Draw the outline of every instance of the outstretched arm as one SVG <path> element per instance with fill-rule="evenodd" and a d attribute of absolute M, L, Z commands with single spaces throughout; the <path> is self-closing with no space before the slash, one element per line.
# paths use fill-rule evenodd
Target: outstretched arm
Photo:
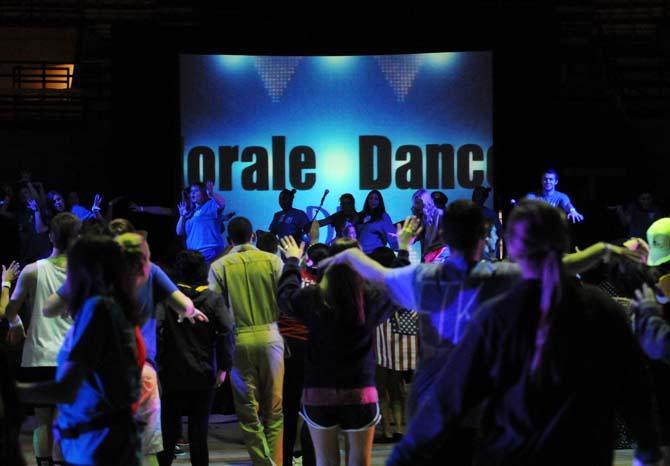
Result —
<path fill-rule="evenodd" d="M 224 197 L 214 191 L 214 185 L 213 181 L 206 181 L 206 191 L 209 198 L 214 200 L 220 210 L 225 209 L 225 201 Z"/>

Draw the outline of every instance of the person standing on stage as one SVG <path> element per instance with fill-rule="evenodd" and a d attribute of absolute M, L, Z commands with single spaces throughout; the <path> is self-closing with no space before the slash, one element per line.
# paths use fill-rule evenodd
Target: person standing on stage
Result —
<path fill-rule="evenodd" d="M 179 213 L 179 218 L 176 228 L 177 235 L 186 237 L 186 249 L 197 250 L 202 254 L 209 264 L 222 254 L 225 246 L 221 230 L 223 219 L 222 215 L 225 208 L 225 199 L 215 192 L 213 182 L 209 181 L 205 184 L 201 183 L 194 183 L 189 188 L 188 202 L 185 200 L 179 203 L 178 207 Z"/>
<path fill-rule="evenodd" d="M 538 199 L 563 210 L 567 213 L 567 218 L 575 224 L 584 220 L 584 216 L 578 212 L 571 202 L 567 194 L 557 191 L 555 188 L 559 181 L 558 172 L 553 169 L 548 169 L 543 173 L 542 180 L 543 189 L 536 193 L 529 193 L 526 197 L 529 199 Z"/>
<path fill-rule="evenodd" d="M 308 232 L 310 222 L 304 211 L 293 208 L 293 203 L 296 190 L 283 189 L 279 195 L 279 203 L 281 210 L 275 213 L 272 221 L 268 229 L 273 234 L 279 238 L 289 235 L 293 235 L 296 241 L 301 241 L 304 234 Z"/>
<path fill-rule="evenodd" d="M 345 226 L 358 224 L 359 215 L 356 211 L 355 204 L 355 199 L 351 193 L 345 193 L 340 198 L 340 210 L 337 212 L 323 219 L 318 221 L 319 227 L 322 227 L 328 225 L 332 225 L 335 230 L 335 237 L 337 238 L 345 236 L 344 232 Z"/>
<path fill-rule="evenodd" d="M 358 240 L 361 248 L 367 255 L 377 248 L 389 245 L 394 250 L 398 250 L 397 231 L 389 216 L 386 212 L 383 198 L 381 194 L 378 190 L 371 190 L 366 198 L 364 208 L 359 214 L 359 222 L 356 226 Z"/>
<path fill-rule="evenodd" d="M 439 246 L 442 241 L 440 237 L 440 229 L 444 211 L 436 207 L 431 196 L 430 192 L 424 189 L 420 189 L 413 194 L 412 199 L 413 203 L 411 208 L 413 215 L 421 220 L 422 231 L 418 239 L 421 245 L 421 254 L 423 259 L 425 254 L 435 246 Z"/>

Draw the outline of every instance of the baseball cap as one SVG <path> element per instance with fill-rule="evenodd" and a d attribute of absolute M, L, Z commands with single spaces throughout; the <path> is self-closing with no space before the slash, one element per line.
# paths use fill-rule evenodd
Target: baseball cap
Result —
<path fill-rule="evenodd" d="M 657 266 L 670 260 L 670 218 L 666 217 L 658 220 L 651 225 L 647 231 L 647 240 L 649 247 L 648 266 Z"/>

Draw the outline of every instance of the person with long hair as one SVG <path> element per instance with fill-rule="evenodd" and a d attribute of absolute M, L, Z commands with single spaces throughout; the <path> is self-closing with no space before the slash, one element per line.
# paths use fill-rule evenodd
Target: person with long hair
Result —
<path fill-rule="evenodd" d="M 187 199 L 182 200 L 178 205 L 179 217 L 176 227 L 176 235 L 185 236 L 187 249 L 196 250 L 202 253 L 208 263 L 212 262 L 221 255 L 225 247 L 224 240 L 220 230 L 223 223 L 223 212 L 225 208 L 225 199 L 215 192 L 213 182 L 209 181 L 205 183 L 194 183 L 189 186 Z"/>
<path fill-rule="evenodd" d="M 70 212 L 79 218 L 82 222 L 90 218 L 102 218 L 101 211 L 102 196 L 98 194 L 95 195 L 93 204 L 91 210 L 85 208 L 78 204 L 71 205 L 68 207 L 64 198 L 58 191 L 52 190 L 47 193 L 47 216 L 50 217 L 59 213 L 66 212 Z"/>
<path fill-rule="evenodd" d="M 111 221 L 115 228 L 110 228 L 110 233 L 117 234 L 114 239 L 121 246 L 133 285 L 133 291 L 139 311 L 142 337 L 146 351 L 146 356 L 142 366 L 140 400 L 135 414 L 142 427 L 142 449 L 144 456 L 143 461 L 147 464 L 157 464 L 156 453 L 163 450 L 160 420 L 160 400 L 156 370 L 156 308 L 159 303 L 164 302 L 184 319 L 207 322 L 207 316 L 195 308 L 193 302 L 173 284 L 164 271 L 150 260 L 151 254 L 146 238 L 141 234 L 134 232 L 134 228 L 129 221 Z M 69 285 L 67 282 L 46 300 L 42 308 L 42 314 L 46 316 L 60 316 L 67 312 L 69 296 Z"/>
<path fill-rule="evenodd" d="M 389 245 L 392 249 L 397 250 L 398 246 L 396 230 L 389 216 L 386 212 L 383 196 L 378 190 L 373 190 L 368 193 L 365 201 L 363 210 L 358 214 L 358 223 L 356 224 L 357 236 L 361 248 L 364 253 L 369 254 L 377 248 Z"/>
<path fill-rule="evenodd" d="M 443 210 L 436 207 L 429 191 L 424 189 L 420 189 L 415 192 L 412 197 L 412 211 L 413 215 L 420 219 L 423 229 L 418 239 L 421 246 L 421 256 L 424 257 L 427 252 L 434 249 L 444 244 L 440 234 L 441 223 L 442 223 Z"/>
<path fill-rule="evenodd" d="M 281 250 L 287 258 L 278 286 L 278 303 L 281 310 L 303 322 L 308 328 L 310 337 L 306 349 L 302 415 L 308 425 L 315 449 L 318 466 L 339 465 L 338 434 L 343 431 L 348 441 L 347 453 L 348 465 L 366 466 L 371 464 L 371 451 L 375 427 L 380 418 L 378 395 L 375 385 L 374 335 L 376 326 L 400 308 L 392 304 L 388 295 L 374 286 L 367 284 L 349 265 L 339 264 L 327 269 L 318 286 L 302 287 L 299 260 L 303 255 L 304 244 L 300 248 L 290 235 L 281 239 Z M 335 253 L 359 246 L 355 240 L 340 238 L 331 243 L 331 251 Z"/>
<path fill-rule="evenodd" d="M 403 441 L 396 447 L 387 465 L 434 465 L 436 450 L 446 455 L 454 444 L 466 415 L 485 400 L 472 465 L 611 465 L 613 459 L 615 410 L 621 413 L 637 443 L 635 457 L 637 464 L 655 464 L 660 458 L 648 369 L 622 309 L 597 288 L 578 285 L 566 278 L 561 257 L 568 247 L 568 228 L 564 216 L 556 209 L 540 201 L 522 201 L 512 212 L 506 226 L 510 256 L 518 262 L 523 280 L 505 293 L 481 306 L 462 341 L 454 348 L 428 393 L 424 397 Z"/>
<path fill-rule="evenodd" d="M 58 403 L 58 416 L 53 428 L 60 439 L 63 456 L 68 465 L 140 465 L 140 445 L 138 432 L 133 416 L 133 405 L 138 401 L 140 384 L 135 326 L 139 320 L 138 309 L 133 298 L 133 284 L 120 246 L 108 237 L 87 236 L 77 240 L 68 255 L 69 312 L 74 322 L 58 355 L 58 367 L 55 381 L 17 385 L 23 402 L 38 403 Z"/>
<path fill-rule="evenodd" d="M 358 214 L 355 205 L 355 199 L 353 195 L 349 193 L 345 193 L 339 197 L 340 207 L 338 211 L 319 221 L 318 222 L 319 227 L 330 225 L 333 227 L 336 238 L 347 236 L 345 233 L 345 229 L 350 225 L 355 225 L 358 221 Z"/>

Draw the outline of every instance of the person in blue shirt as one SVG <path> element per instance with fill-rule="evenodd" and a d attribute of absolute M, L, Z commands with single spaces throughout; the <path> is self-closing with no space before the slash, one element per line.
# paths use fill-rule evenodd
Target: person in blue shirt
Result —
<path fill-rule="evenodd" d="M 358 222 L 356 226 L 358 239 L 361 248 L 367 255 L 377 248 L 389 245 L 392 249 L 397 250 L 398 246 L 396 228 L 386 212 L 383 198 L 381 194 L 378 190 L 373 190 L 368 193 L 366 198 L 363 210 L 359 213 Z"/>
<path fill-rule="evenodd" d="M 223 221 L 223 212 L 225 208 L 225 199 L 214 191 L 213 181 L 209 181 L 205 183 L 195 183 L 190 186 L 188 199 L 180 202 L 178 206 L 179 218 L 176 228 L 177 235 L 186 237 L 186 249 L 196 250 L 202 253 L 208 263 L 212 262 L 221 255 L 225 247 L 224 239 L 221 233 L 221 228 Z"/>
<path fill-rule="evenodd" d="M 99 194 L 95 194 L 94 201 L 91 211 L 77 204 L 73 205 L 69 208 L 69 211 L 78 217 L 80 221 L 83 221 L 90 218 L 102 218 L 100 205 L 102 201 L 102 196 Z M 49 205 L 48 208 L 54 215 L 58 213 L 68 211 L 68 209 L 64 197 L 59 192 L 51 190 L 47 194 L 48 201 Z"/>
<path fill-rule="evenodd" d="M 293 202 L 296 190 L 283 189 L 279 195 L 279 203 L 281 210 L 275 213 L 272 221 L 269 227 L 270 232 L 279 238 L 289 235 L 292 235 L 298 243 L 302 240 L 304 235 L 308 232 L 310 223 L 304 211 L 293 208 Z"/>
<path fill-rule="evenodd" d="M 38 234 L 46 234 L 49 230 L 49 221 L 56 215 L 63 212 L 70 212 L 76 216 L 81 222 L 91 219 L 103 219 L 101 212 L 102 195 L 98 194 L 95 195 L 91 211 L 77 204 L 67 207 L 63 196 L 59 192 L 51 190 L 47 193 L 46 200 L 46 206 L 40 201 L 33 197 L 27 200 L 27 208 L 34 213 L 32 215 L 35 232 Z"/>
<path fill-rule="evenodd" d="M 526 196 L 529 199 L 538 199 L 565 211 L 568 219 L 575 223 L 580 222 L 584 220 L 584 216 L 578 212 L 571 202 L 567 194 L 557 191 L 555 188 L 559 181 L 558 172 L 553 169 L 548 169 L 543 173 L 542 180 L 542 190 L 535 193 L 531 193 Z"/>

